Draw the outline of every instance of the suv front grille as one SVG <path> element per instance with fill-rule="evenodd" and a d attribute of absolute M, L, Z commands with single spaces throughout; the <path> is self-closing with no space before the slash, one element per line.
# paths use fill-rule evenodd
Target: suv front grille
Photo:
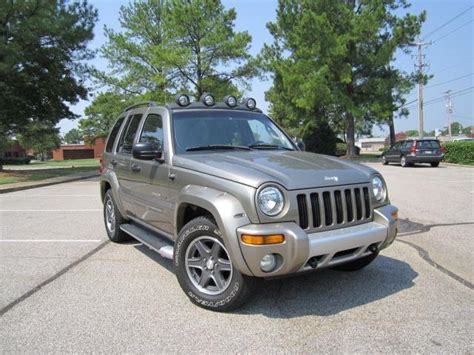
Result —
<path fill-rule="evenodd" d="M 306 193 L 297 195 L 299 222 L 301 228 L 307 230 L 323 230 L 334 229 L 352 225 L 359 224 L 370 221 L 372 217 L 371 199 L 369 193 L 369 189 L 367 185 L 355 185 L 324 189 L 320 189 Z"/>

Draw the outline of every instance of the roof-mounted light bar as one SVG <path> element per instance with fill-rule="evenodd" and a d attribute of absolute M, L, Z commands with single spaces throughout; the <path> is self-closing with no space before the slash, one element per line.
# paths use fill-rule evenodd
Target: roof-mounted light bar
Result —
<path fill-rule="evenodd" d="M 213 106 L 215 104 L 215 100 L 213 96 L 211 94 L 207 93 L 203 93 L 200 99 L 200 100 L 204 105 L 209 106 Z"/>
<path fill-rule="evenodd" d="M 256 100 L 252 98 L 244 98 L 242 102 L 248 109 L 253 110 L 256 108 Z"/>
<path fill-rule="evenodd" d="M 229 95 L 224 98 L 224 100 L 225 104 L 230 107 L 236 107 L 238 103 L 237 99 L 236 97 L 232 95 Z"/>
<path fill-rule="evenodd" d="M 178 94 L 176 97 L 176 102 L 179 106 L 184 107 L 188 106 L 190 103 L 190 98 L 188 95 L 184 94 Z"/>

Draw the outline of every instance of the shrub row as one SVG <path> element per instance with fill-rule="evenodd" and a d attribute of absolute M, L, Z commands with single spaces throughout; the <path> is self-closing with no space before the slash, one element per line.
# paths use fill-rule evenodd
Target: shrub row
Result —
<path fill-rule="evenodd" d="M 458 141 L 456 142 L 447 142 L 443 144 L 445 151 L 445 160 L 446 162 L 462 164 L 474 165 L 474 141 Z"/>
<path fill-rule="evenodd" d="M 0 159 L 0 164 L 3 165 L 18 165 L 29 164 L 31 160 L 31 158 L 29 157 L 26 157 L 22 158 L 16 158 Z"/>

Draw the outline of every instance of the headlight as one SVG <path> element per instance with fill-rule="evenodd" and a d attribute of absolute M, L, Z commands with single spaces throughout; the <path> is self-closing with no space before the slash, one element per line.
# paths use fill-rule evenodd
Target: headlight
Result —
<path fill-rule="evenodd" d="M 386 189 L 382 180 L 379 176 L 374 176 L 371 181 L 373 192 L 373 194 L 377 201 L 381 202 L 385 199 L 386 195 Z"/>
<path fill-rule="evenodd" d="M 269 186 L 262 189 L 259 193 L 257 197 L 257 202 L 260 209 L 263 213 L 269 216 L 274 216 L 279 214 L 283 210 L 284 204 L 284 197 L 282 192 L 277 188 L 273 186 Z"/>

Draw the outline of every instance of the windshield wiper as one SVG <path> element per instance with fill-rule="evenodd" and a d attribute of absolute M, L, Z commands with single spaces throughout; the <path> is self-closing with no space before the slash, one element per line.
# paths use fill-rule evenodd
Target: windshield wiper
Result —
<path fill-rule="evenodd" d="M 282 149 L 291 151 L 295 150 L 287 147 L 271 144 L 262 143 L 258 143 L 256 144 L 252 144 L 247 147 L 251 148 L 274 149 Z"/>
<path fill-rule="evenodd" d="M 222 144 L 210 144 L 212 145 L 207 145 L 192 147 L 186 149 L 186 151 L 192 151 L 211 150 L 227 149 L 234 150 L 249 150 L 252 148 L 245 146 L 226 145 Z"/>

